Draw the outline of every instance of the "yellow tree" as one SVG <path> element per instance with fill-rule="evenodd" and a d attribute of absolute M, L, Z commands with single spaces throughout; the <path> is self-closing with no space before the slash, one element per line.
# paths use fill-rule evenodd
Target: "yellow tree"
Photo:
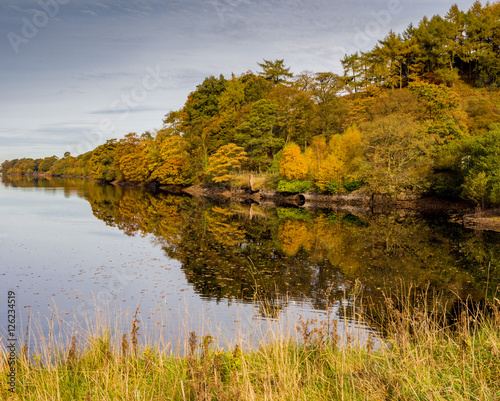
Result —
<path fill-rule="evenodd" d="M 321 166 L 317 171 L 316 176 L 314 177 L 316 181 L 316 185 L 320 191 L 324 191 L 328 189 L 332 190 L 333 189 L 328 187 L 333 183 L 335 183 L 340 186 L 340 184 L 344 178 L 345 174 L 345 166 L 343 162 L 333 153 L 329 153 L 325 159 Z"/>
<path fill-rule="evenodd" d="M 356 162 L 363 156 L 361 133 L 355 124 L 346 130 L 344 134 L 340 135 L 335 135 L 330 142 L 330 148 L 345 165 L 348 172 L 352 172 L 356 167 Z"/>
<path fill-rule="evenodd" d="M 231 180 L 231 174 L 232 172 L 240 169 L 242 164 L 247 161 L 247 155 L 243 147 L 238 147 L 235 143 L 230 143 L 219 148 L 216 153 L 209 157 L 209 164 L 206 171 L 207 175 L 211 176 L 214 182 L 218 183 L 223 182 L 227 182 Z"/>
<path fill-rule="evenodd" d="M 362 155 L 362 143 L 360 131 L 356 126 L 351 126 L 343 135 L 335 135 L 330 139 L 328 147 L 329 147 L 328 153 L 325 157 L 324 149 L 324 145 L 319 139 L 316 145 L 322 150 L 322 158 L 321 163 L 316 166 L 311 162 L 313 167 L 315 167 L 313 177 L 316 181 L 317 187 L 322 191 L 329 189 L 333 190 L 336 184 L 339 188 L 343 181 L 358 170 Z"/>
<path fill-rule="evenodd" d="M 318 135 L 312 138 L 310 147 L 307 148 L 305 152 L 305 157 L 307 161 L 309 170 L 309 175 L 314 179 L 325 160 L 328 154 L 329 149 L 325 137 L 322 135 Z"/>
<path fill-rule="evenodd" d="M 308 170 L 308 167 L 306 159 L 302 153 L 299 146 L 292 142 L 284 148 L 282 156 L 280 162 L 280 174 L 286 179 L 291 180 L 295 179 L 302 180 L 306 178 Z"/>
<path fill-rule="evenodd" d="M 117 153 L 118 165 L 124 179 L 130 181 L 144 181 L 148 179 L 145 155 L 146 144 L 147 140 L 144 138 L 139 138 L 136 133 L 130 133 L 125 136 L 126 137 L 118 142 Z"/>
<path fill-rule="evenodd" d="M 184 138 L 180 135 L 176 133 L 167 132 L 164 136 L 161 130 L 156 140 L 148 149 L 148 166 L 151 171 L 151 179 L 155 180 L 163 184 L 182 185 L 191 183 L 191 175 L 189 169 L 189 156 L 187 150 L 187 144 Z"/>

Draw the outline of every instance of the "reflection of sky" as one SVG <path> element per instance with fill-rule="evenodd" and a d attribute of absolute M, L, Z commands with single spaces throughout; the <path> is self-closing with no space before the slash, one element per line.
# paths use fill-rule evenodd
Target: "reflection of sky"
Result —
<path fill-rule="evenodd" d="M 18 320 L 20 330 L 24 330 L 28 312 L 31 311 L 32 333 L 36 333 L 38 324 L 42 333 L 47 334 L 52 313 L 61 318 L 53 320 L 70 336 L 76 330 L 75 319 L 82 325 L 85 315 L 95 321 L 94 303 L 105 306 L 109 313 L 106 322 L 116 335 L 130 332 L 130 323 L 136 307 L 140 306 L 141 327 L 147 326 L 154 329 L 141 333 L 157 342 L 174 343 L 192 331 L 199 333 L 207 331 L 213 335 L 230 339 L 240 336 L 254 341 L 273 326 L 280 325 L 287 331 L 294 331 L 299 313 L 310 317 L 313 313 L 309 304 L 289 300 L 282 322 L 269 322 L 261 318 L 257 307 L 239 302 L 217 301 L 201 299 L 186 280 L 178 261 L 168 259 L 160 247 L 152 244 L 151 238 L 138 236 L 130 237 L 123 234 L 118 228 L 106 226 L 104 222 L 95 218 L 87 201 L 76 196 L 76 190 L 65 194 L 64 189 L 44 188 L 8 188 L 2 185 L 0 189 L 0 300 L 0 327 L 5 328 L 6 318 L 5 302 L 9 288 L 17 291 L 17 303 L 21 316 Z"/>
<path fill-rule="evenodd" d="M 341 72 L 339 60 L 347 53 L 369 49 L 391 29 L 401 33 L 410 22 L 417 23 L 425 15 L 444 14 L 453 3 L 447 1 L 381 0 L 332 1 L 328 0 L 171 0 L 167 1 L 153 0 L 3 0 L 0 5 L 0 120 L 0 160 L 22 157 L 60 156 L 68 150 L 76 154 L 102 143 L 107 138 L 124 136 L 128 132 L 158 128 L 168 110 L 181 108 L 188 94 L 208 75 L 239 73 L 259 69 L 256 63 L 264 59 L 284 58 L 295 74 L 304 70 Z M 160 84 L 147 92 L 144 98 L 128 107 L 123 99 L 140 88 L 149 68 L 160 69 Z M 93 133 L 104 119 L 112 120 L 113 128 L 98 134 Z M 464 10 L 472 6 L 473 0 L 458 0 L 457 5 Z M 40 4 L 52 4 L 52 8 L 43 8 Z"/>

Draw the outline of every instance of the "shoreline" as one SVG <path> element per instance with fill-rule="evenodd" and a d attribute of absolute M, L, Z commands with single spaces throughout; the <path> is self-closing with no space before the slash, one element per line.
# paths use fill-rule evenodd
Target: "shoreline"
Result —
<path fill-rule="evenodd" d="M 488 209 L 474 212 L 474 206 L 467 202 L 447 199 L 438 197 L 403 193 L 396 195 L 372 193 L 362 189 L 348 193 L 332 194 L 323 194 L 312 191 L 301 193 L 289 193 L 266 189 L 253 191 L 249 189 L 196 185 L 186 186 L 161 184 L 153 182 L 110 181 L 94 180 L 100 184 L 143 189 L 176 195 L 183 195 L 206 198 L 216 200 L 224 200 L 242 203 L 252 203 L 270 207 L 283 207 L 302 208 L 311 210 L 340 208 L 347 209 L 360 213 L 384 213 L 394 210 L 410 210 L 432 214 L 448 214 L 451 221 L 470 229 L 500 232 L 500 209 Z M 74 178 L 95 180 L 89 176 L 57 175 L 40 173 L 26 174 L 7 173 L 6 175 L 42 178 Z"/>

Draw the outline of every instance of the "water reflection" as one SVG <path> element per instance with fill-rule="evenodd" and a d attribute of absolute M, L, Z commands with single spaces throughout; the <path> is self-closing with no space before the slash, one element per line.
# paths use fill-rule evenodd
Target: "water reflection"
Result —
<path fill-rule="evenodd" d="M 465 230 L 457 225 L 448 224 L 444 218 L 413 213 L 365 214 L 356 215 L 349 212 L 292 208 L 274 208 L 226 202 L 214 202 L 204 199 L 150 192 L 139 189 L 100 185 L 92 181 L 50 178 L 2 177 L 6 187 L 62 189 L 66 195 L 75 194 L 89 201 L 94 216 L 130 236 L 151 235 L 169 258 L 180 261 L 183 273 L 201 298 L 218 301 L 258 302 L 260 314 L 266 318 L 276 318 L 292 301 L 309 301 L 315 309 L 321 310 L 344 299 L 355 290 L 376 304 L 382 304 L 385 295 L 398 293 L 402 287 L 411 285 L 418 290 L 441 294 L 440 302 L 451 307 L 458 298 L 478 301 L 496 296 L 500 282 L 500 233 Z M 339 317 L 353 318 L 354 308 L 338 308 Z M 378 326 L 375 316 L 369 323 Z"/>

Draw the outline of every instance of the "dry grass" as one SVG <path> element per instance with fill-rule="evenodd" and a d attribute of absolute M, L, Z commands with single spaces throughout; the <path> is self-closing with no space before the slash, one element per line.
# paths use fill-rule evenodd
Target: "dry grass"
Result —
<path fill-rule="evenodd" d="M 294 337 L 277 334 L 275 340 L 254 350 L 243 352 L 239 345 L 226 349 L 219 348 L 212 337 L 190 333 L 183 355 L 158 351 L 153 344 L 141 345 L 136 342 L 141 323 L 135 314 L 130 323 L 130 334 L 112 339 L 107 332 L 72 337 L 65 348 L 48 347 L 43 351 L 47 354 L 29 358 L 21 355 L 17 365 L 17 393 L 9 399 L 17 400 L 248 400 L 500 400 L 500 320 L 499 301 L 488 305 L 488 313 L 463 311 L 453 329 L 445 329 L 436 308 L 416 310 L 409 301 L 390 298 L 384 307 L 387 338 L 383 345 L 375 349 L 372 335 L 364 344 L 357 344 L 350 333 L 343 340 L 338 332 L 337 322 L 329 313 L 324 320 L 300 320 Z M 6 377 L 5 349 L 1 349 L 0 375 Z M 1 380 L 0 391 L 1 399 L 8 399 L 7 380 Z"/>
<path fill-rule="evenodd" d="M 262 173 L 252 173 L 253 177 L 253 190 L 274 190 L 277 188 L 278 180 L 278 174 Z M 232 188 L 250 189 L 249 180 L 249 173 L 241 173 L 232 175 L 231 184 Z"/>

